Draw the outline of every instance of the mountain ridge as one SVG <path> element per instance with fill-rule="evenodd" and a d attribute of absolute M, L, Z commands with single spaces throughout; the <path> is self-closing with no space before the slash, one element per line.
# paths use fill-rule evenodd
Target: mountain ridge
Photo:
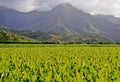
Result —
<path fill-rule="evenodd" d="M 111 22 L 102 18 L 97 17 L 93 15 L 91 15 L 80 10 L 69 4 L 68 4 L 64 3 L 66 4 L 61 4 L 57 6 L 50 11 L 46 12 L 38 12 L 34 11 L 27 13 L 23 13 L 8 9 L 8 10 L 3 9 L 3 11 L 0 11 L 0 24 L 9 27 L 11 29 L 13 29 L 21 31 L 28 30 L 39 31 L 44 33 L 48 33 L 55 34 L 54 36 L 65 36 L 65 37 L 77 35 L 99 35 L 103 36 L 103 35 L 112 39 L 116 41 L 120 41 L 119 37 L 120 39 L 120 25 L 113 22 Z M 40 36 L 39 34 L 38 36 Z M 114 38 L 115 37 L 117 38 Z"/>

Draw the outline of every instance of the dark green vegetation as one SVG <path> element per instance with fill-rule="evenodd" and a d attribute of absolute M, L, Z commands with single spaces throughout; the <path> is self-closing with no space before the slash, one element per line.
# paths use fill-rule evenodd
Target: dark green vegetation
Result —
<path fill-rule="evenodd" d="M 120 44 L 33 44 L 35 43 L 31 44 L 24 43 L 26 44 L 20 43 L 21 44 L 15 43 L 17 44 L 13 43 L 9 44 L 8 42 L 8 44 L 4 43 L 5 44 L 1 43 L 0 46 L 0 48 L 3 48 L 12 47 L 10 48 L 15 47 L 20 47 L 24 48 L 29 47 L 37 47 L 35 48 L 44 47 L 120 47 Z"/>
<path fill-rule="evenodd" d="M 115 44 L 107 45 L 98 45 L 92 44 L 88 45 L 84 44 L 78 45 L 77 44 L 71 45 L 66 44 L 68 45 L 58 44 L 59 45 L 52 44 L 46 45 L 40 44 L 42 45 L 19 44 L 1 44 L 0 47 L 0 82 L 120 82 L 120 61 L 119 63 L 120 57 L 120 47 L 117 47 L 120 45 L 113 45 Z M 99 47 L 95 47 L 96 46 L 100 46 Z M 90 47 L 93 46 L 95 46 L 94 47 Z"/>

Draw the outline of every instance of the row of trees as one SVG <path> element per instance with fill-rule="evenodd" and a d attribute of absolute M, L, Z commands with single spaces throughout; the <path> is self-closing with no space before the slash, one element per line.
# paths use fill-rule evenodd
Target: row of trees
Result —
<path fill-rule="evenodd" d="M 51 42 L 45 41 L 47 42 L 0 42 L 0 43 L 7 44 L 114 44 L 111 42 Z M 114 43 L 116 44 L 120 44 L 120 43 Z"/>

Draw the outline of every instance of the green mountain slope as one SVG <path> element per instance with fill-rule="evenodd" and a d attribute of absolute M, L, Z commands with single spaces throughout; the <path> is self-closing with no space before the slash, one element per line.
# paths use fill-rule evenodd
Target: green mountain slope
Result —
<path fill-rule="evenodd" d="M 90 35 L 86 34 L 82 35 L 78 34 L 65 34 L 53 33 L 49 33 L 37 31 L 32 31 L 28 30 L 30 31 L 23 31 L 19 32 L 21 31 L 15 32 L 18 33 L 20 35 L 26 36 L 37 40 L 40 41 L 46 41 L 50 42 L 49 41 L 56 42 L 60 41 L 58 42 L 72 42 L 87 43 L 101 43 L 99 42 L 106 43 L 114 43 L 114 41 L 104 35 L 96 34 L 97 33 L 89 34 Z"/>
<path fill-rule="evenodd" d="M 22 36 L 18 35 L 7 30 L 1 29 L 0 30 L 0 42 L 31 42 L 35 40 Z"/>

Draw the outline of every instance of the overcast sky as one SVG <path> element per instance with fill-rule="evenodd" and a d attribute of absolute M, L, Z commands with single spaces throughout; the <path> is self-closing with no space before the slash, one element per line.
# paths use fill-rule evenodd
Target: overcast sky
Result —
<path fill-rule="evenodd" d="M 85 12 L 91 13 L 94 14 L 100 14 L 113 15 L 117 17 L 120 17 L 120 0 L 0 0 L 0 6 L 4 6 L 8 8 L 11 8 L 21 12 L 28 12 L 33 10 L 46 11 L 50 10 L 59 4 L 67 2 L 80 9 L 84 11 Z"/>

